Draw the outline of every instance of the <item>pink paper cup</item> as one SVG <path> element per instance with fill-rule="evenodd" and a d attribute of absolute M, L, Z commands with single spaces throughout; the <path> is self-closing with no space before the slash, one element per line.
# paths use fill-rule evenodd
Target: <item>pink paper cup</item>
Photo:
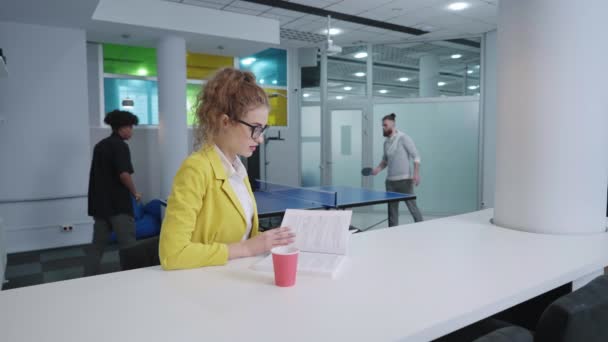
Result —
<path fill-rule="evenodd" d="M 273 261 L 275 280 L 275 284 L 280 287 L 290 287 L 295 285 L 297 269 L 299 249 L 287 246 L 280 247 L 276 247 L 271 250 Z"/>

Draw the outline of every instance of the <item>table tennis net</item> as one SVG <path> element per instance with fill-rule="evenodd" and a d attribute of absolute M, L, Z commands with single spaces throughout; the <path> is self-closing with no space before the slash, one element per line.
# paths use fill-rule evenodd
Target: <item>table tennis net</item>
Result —
<path fill-rule="evenodd" d="M 326 191 L 300 187 L 294 187 L 283 185 L 275 184 L 258 180 L 255 180 L 253 185 L 254 191 L 270 193 L 273 195 L 279 196 L 287 198 L 293 198 L 318 203 L 324 206 L 331 207 L 337 207 L 337 192 Z"/>

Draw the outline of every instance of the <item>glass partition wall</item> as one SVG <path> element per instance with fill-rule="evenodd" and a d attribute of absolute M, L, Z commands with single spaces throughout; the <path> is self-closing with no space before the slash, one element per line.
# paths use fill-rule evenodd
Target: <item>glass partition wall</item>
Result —
<path fill-rule="evenodd" d="M 386 172 L 374 177 L 361 175 L 361 167 L 376 167 L 381 162 L 383 152 L 382 117 L 395 112 L 397 129 L 412 137 L 421 156 L 421 185 L 415 189 L 419 206 L 425 215 L 442 216 L 479 210 L 480 116 L 479 108 L 481 57 L 481 38 L 467 38 L 454 40 L 432 41 L 416 41 L 371 45 L 356 45 L 343 48 L 342 53 L 329 56 L 320 51 L 317 66 L 302 68 L 301 142 L 302 146 L 302 186 L 330 184 L 385 190 Z M 386 212 L 386 206 L 375 206 L 372 210 Z"/>

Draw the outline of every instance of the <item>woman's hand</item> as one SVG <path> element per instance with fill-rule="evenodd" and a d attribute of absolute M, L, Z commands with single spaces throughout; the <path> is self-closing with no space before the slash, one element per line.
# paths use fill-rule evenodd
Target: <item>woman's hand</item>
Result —
<path fill-rule="evenodd" d="M 254 256 L 268 252 L 275 247 L 288 245 L 294 242 L 295 234 L 287 227 L 280 227 L 282 228 L 273 229 L 262 233 L 251 239 L 237 243 L 228 245 L 229 251 L 229 259 L 233 259 L 241 257 L 247 257 Z"/>

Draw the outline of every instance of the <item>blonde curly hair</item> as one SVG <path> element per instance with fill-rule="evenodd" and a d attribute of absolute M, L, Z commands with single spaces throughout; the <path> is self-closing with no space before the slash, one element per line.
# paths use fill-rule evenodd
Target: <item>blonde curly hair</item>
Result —
<path fill-rule="evenodd" d="M 196 112 L 196 119 L 194 129 L 195 147 L 198 148 L 208 145 L 212 145 L 220 130 L 221 126 L 221 117 L 225 114 L 234 120 L 242 119 L 246 113 L 261 106 L 269 107 L 269 103 L 267 95 L 263 89 L 256 83 L 256 79 L 252 72 L 238 70 L 233 68 L 225 68 L 218 71 L 206 84 L 197 97 Z"/>

